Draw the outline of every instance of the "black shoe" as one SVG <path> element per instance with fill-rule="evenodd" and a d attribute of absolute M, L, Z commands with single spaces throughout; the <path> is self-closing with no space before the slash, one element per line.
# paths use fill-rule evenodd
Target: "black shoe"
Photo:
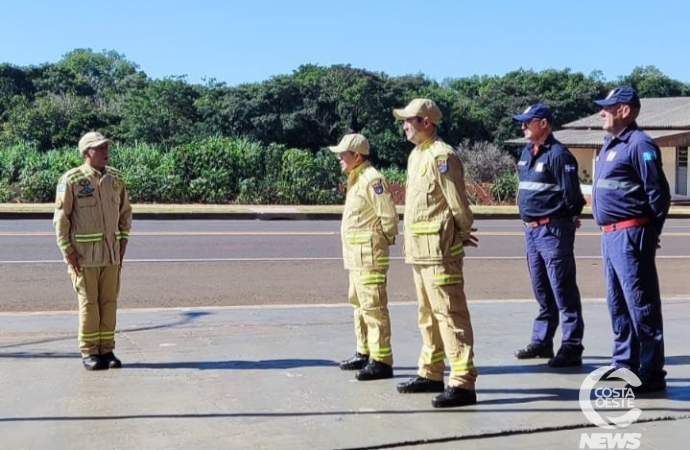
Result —
<path fill-rule="evenodd" d="M 632 389 L 633 393 L 638 394 L 650 393 L 664 391 L 666 390 L 666 381 L 663 379 L 656 381 L 642 381 L 641 385 L 636 387 L 626 383 L 625 389 Z"/>
<path fill-rule="evenodd" d="M 452 387 L 448 386 L 443 392 L 432 399 L 432 406 L 436 408 L 458 407 L 472 405 L 477 403 L 476 391 L 470 390 L 457 387 Z"/>
<path fill-rule="evenodd" d="M 546 358 L 553 358 L 554 356 L 553 349 L 544 345 L 536 345 L 528 344 L 526 348 L 515 351 L 515 357 L 518 359 Z"/>
<path fill-rule="evenodd" d="M 92 371 L 103 370 L 107 370 L 108 366 L 107 362 L 103 361 L 98 355 L 90 355 L 90 356 L 82 358 L 83 365 L 86 370 Z"/>
<path fill-rule="evenodd" d="M 397 385 L 397 391 L 400 393 L 419 393 L 444 392 L 444 385 L 443 381 L 435 381 L 418 376 L 417 376 L 405 382 Z"/>
<path fill-rule="evenodd" d="M 374 359 L 370 359 L 368 364 L 361 370 L 356 373 L 356 378 L 361 381 L 385 379 L 393 378 L 393 370 L 392 366 L 375 360 Z"/>
<path fill-rule="evenodd" d="M 548 366 L 554 368 L 560 368 L 582 366 L 582 359 L 581 355 L 578 355 L 566 353 L 559 353 L 548 361 Z"/>
<path fill-rule="evenodd" d="M 347 360 L 344 360 L 339 363 L 340 370 L 360 370 L 364 368 L 367 364 L 369 360 L 369 355 L 364 354 L 356 352 L 353 357 Z"/>
<path fill-rule="evenodd" d="M 113 352 L 110 352 L 100 355 L 100 357 L 107 366 L 112 369 L 121 368 L 122 366 L 121 360 L 116 357 Z"/>

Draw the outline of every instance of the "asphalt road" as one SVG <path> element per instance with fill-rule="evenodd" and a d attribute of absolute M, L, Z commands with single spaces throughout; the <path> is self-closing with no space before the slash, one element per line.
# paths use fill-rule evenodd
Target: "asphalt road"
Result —
<path fill-rule="evenodd" d="M 232 306 L 294 304 L 330 304 L 346 302 L 347 276 L 342 264 L 338 221 L 252 221 L 238 220 L 216 221 L 135 221 L 124 268 L 120 304 L 121 308 Z M 47 311 L 76 309 L 76 298 L 56 246 L 51 224 L 47 221 L 26 220 L 22 221 L 0 221 L 0 311 Z M 466 292 L 470 300 L 521 299 L 532 298 L 524 256 L 524 241 L 521 222 L 514 220 L 477 220 L 480 248 L 468 249 L 465 264 Z M 658 259 L 663 297 L 668 298 L 687 296 L 690 286 L 688 279 L 690 262 L 690 219 L 672 219 L 667 222 Z M 584 220 L 576 241 L 579 285 L 583 298 L 602 298 L 606 294 L 600 259 L 600 233 L 591 220 Z M 398 240 L 389 274 L 389 296 L 391 301 L 415 301 L 410 268 L 400 258 L 402 238 Z"/>

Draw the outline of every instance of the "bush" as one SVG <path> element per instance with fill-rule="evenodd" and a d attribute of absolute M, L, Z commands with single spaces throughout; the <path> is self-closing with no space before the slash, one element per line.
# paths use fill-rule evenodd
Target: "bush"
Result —
<path fill-rule="evenodd" d="M 489 190 L 492 196 L 500 203 L 514 203 L 516 199 L 519 181 L 517 171 L 509 171 L 502 174 L 494 181 Z"/>
<path fill-rule="evenodd" d="M 322 150 L 316 156 L 312 156 L 310 152 L 297 149 L 290 149 L 284 153 L 280 178 L 278 184 L 278 192 L 277 199 L 280 204 L 334 204 L 341 203 L 344 199 L 344 194 L 339 192 L 337 188 L 342 176 L 338 161 L 333 155 Z"/>
<path fill-rule="evenodd" d="M 493 183 L 507 172 L 516 170 L 515 162 L 512 156 L 507 152 L 501 149 L 494 144 L 489 142 L 476 142 L 471 144 L 466 139 L 457 148 L 458 154 L 463 162 L 465 169 L 465 176 L 466 180 L 476 183 Z"/>
<path fill-rule="evenodd" d="M 406 183 L 407 175 L 406 171 L 397 167 L 392 167 L 381 170 L 381 171 L 384 176 L 389 184 L 394 184 L 405 185 Z"/>

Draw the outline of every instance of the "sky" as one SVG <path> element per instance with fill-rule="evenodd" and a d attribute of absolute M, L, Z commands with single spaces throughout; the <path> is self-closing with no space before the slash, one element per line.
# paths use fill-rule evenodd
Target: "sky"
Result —
<path fill-rule="evenodd" d="M 276 75 L 290 74 L 303 64 L 331 65 L 342 64 L 395 76 L 422 74 L 439 81 L 477 75 L 501 76 L 515 70 L 569 69 L 587 75 L 599 70 L 606 81 L 627 75 L 636 67 L 653 65 L 671 78 L 690 84 L 690 0 L 596 0 L 242 0 L 120 0 L 116 1 L 94 0 L 2 0 L 0 23 L 0 62 L 23 67 L 58 62 L 66 53 L 81 47 L 95 51 L 114 50 L 135 64 L 151 78 L 185 76 L 189 83 L 203 83 L 213 79 L 231 86 L 264 81 Z"/>

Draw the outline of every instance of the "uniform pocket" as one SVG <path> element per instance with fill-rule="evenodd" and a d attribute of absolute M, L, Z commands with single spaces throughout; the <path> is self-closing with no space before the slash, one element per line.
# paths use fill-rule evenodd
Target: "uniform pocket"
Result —
<path fill-rule="evenodd" d="M 424 222 L 417 222 L 410 225 L 410 230 L 413 238 L 410 244 L 410 254 L 419 257 L 424 258 L 428 257 L 435 258 L 439 258 L 442 256 L 441 239 L 441 231 L 442 223 L 439 221 L 426 221 Z"/>
<path fill-rule="evenodd" d="M 346 238 L 347 248 L 350 255 L 351 262 L 357 267 L 372 267 L 374 264 L 372 240 L 372 233 L 369 231 L 351 231 L 346 234 Z"/>

